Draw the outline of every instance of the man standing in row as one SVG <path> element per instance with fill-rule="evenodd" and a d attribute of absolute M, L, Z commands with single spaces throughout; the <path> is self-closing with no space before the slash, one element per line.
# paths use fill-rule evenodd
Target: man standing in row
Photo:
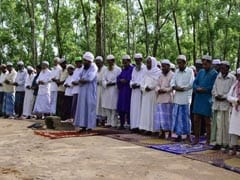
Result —
<path fill-rule="evenodd" d="M 1 72 L 0 79 L 0 116 L 5 116 L 4 112 L 3 114 L 3 108 L 2 110 L 3 106 L 4 92 L 3 84 L 5 80 L 6 76 L 8 73 L 7 68 L 5 64 L 3 64 L 0 66 L 1 70 L 0 68 Z"/>

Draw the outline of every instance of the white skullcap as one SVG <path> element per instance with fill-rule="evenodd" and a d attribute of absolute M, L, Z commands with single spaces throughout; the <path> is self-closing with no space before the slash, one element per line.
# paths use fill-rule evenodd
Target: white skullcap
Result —
<path fill-rule="evenodd" d="M 135 59 L 142 59 L 143 57 L 141 53 L 136 53 L 134 56 Z"/>
<path fill-rule="evenodd" d="M 31 66 L 27 66 L 27 70 L 32 70 L 33 72 L 34 68 Z"/>
<path fill-rule="evenodd" d="M 171 69 L 175 69 L 175 64 L 171 63 L 170 66 Z"/>
<path fill-rule="evenodd" d="M 111 54 L 109 55 L 108 55 L 106 59 L 109 60 L 114 60 L 116 58 Z"/>
<path fill-rule="evenodd" d="M 160 62 L 163 64 L 167 64 L 171 66 L 171 62 L 167 59 L 164 59 Z"/>
<path fill-rule="evenodd" d="M 103 61 L 103 60 L 102 56 L 98 56 L 94 59 L 96 60 Z"/>
<path fill-rule="evenodd" d="M 213 59 L 212 64 L 217 65 L 221 64 L 221 63 L 220 59 Z"/>
<path fill-rule="evenodd" d="M 67 70 L 69 68 L 74 68 L 72 69 L 76 68 L 71 64 L 68 64 L 67 66 Z"/>
<path fill-rule="evenodd" d="M 13 63 L 11 62 L 7 62 L 7 66 L 13 66 Z"/>
<path fill-rule="evenodd" d="M 202 64 L 202 60 L 200 59 L 198 59 L 194 62 L 197 64 Z"/>
<path fill-rule="evenodd" d="M 47 61 L 42 61 L 42 64 L 46 64 L 45 65 L 49 66 L 49 62 Z"/>
<path fill-rule="evenodd" d="M 131 59 L 129 55 L 127 54 L 123 56 L 122 59 L 123 60 L 130 60 Z"/>
<path fill-rule="evenodd" d="M 66 62 L 65 58 L 61 58 L 59 61 L 60 64 Z"/>
<path fill-rule="evenodd" d="M 203 54 L 202 59 L 210 61 L 212 61 L 212 57 L 208 55 L 204 55 Z"/>
<path fill-rule="evenodd" d="M 85 52 L 83 56 L 83 60 L 84 59 L 88 61 L 93 62 L 94 60 L 94 55 L 90 52 Z"/>
<path fill-rule="evenodd" d="M 59 57 L 55 57 L 54 60 L 55 61 L 59 63 L 60 62 L 60 58 Z"/>
<path fill-rule="evenodd" d="M 237 69 L 237 74 L 240 74 L 240 68 Z"/>
<path fill-rule="evenodd" d="M 221 65 L 222 64 L 229 66 L 230 66 L 230 63 L 227 61 L 221 61 Z"/>
<path fill-rule="evenodd" d="M 23 61 L 19 61 L 18 60 L 17 65 L 24 65 L 24 62 Z"/>
<path fill-rule="evenodd" d="M 186 56 L 184 55 L 179 55 L 177 58 L 177 59 L 186 61 Z"/>

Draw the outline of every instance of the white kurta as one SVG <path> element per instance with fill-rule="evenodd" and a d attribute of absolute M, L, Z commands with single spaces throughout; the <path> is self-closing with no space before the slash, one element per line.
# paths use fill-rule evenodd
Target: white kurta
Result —
<path fill-rule="evenodd" d="M 117 85 L 113 86 L 107 86 L 108 83 L 116 83 L 117 81 L 117 77 L 121 72 L 121 68 L 116 65 L 114 65 L 114 67 L 112 71 L 109 71 L 109 69 L 106 69 L 105 74 L 104 72 L 102 84 L 103 85 L 102 102 L 102 107 L 108 109 L 116 110 L 117 106 L 118 94 L 118 90 Z"/>
<path fill-rule="evenodd" d="M 97 113 L 96 111 L 97 115 L 102 116 L 104 115 L 102 105 L 102 93 L 103 89 L 102 84 L 103 76 L 106 69 L 106 66 L 103 66 L 99 72 L 98 70 L 97 77 Z"/>
<path fill-rule="evenodd" d="M 147 75 L 144 75 L 144 77 L 141 86 L 142 92 L 143 90 L 142 97 L 141 114 L 140 119 L 140 123 L 139 127 L 140 129 L 153 132 L 154 130 L 154 115 L 156 100 L 156 94 L 155 89 L 158 83 L 158 81 Z M 146 92 L 145 89 L 147 87 L 154 89 L 149 92 Z"/>
<path fill-rule="evenodd" d="M 24 98 L 23 111 L 23 116 L 31 116 L 32 114 L 33 107 L 34 101 L 33 91 L 34 90 L 26 88 L 28 85 L 31 89 L 32 86 L 32 83 L 35 76 L 35 75 L 33 72 L 31 75 L 27 74 L 27 77 L 25 83 L 25 94 Z"/>
<path fill-rule="evenodd" d="M 141 89 L 139 88 L 135 88 L 137 89 L 132 89 L 131 99 L 130 112 L 130 125 L 131 129 L 138 128 L 139 128 L 140 118 L 141 112 L 142 94 Z M 132 78 L 130 82 L 130 88 L 131 86 L 131 89 L 133 84 L 140 85 L 143 80 L 144 73 L 146 69 L 146 67 L 143 63 L 139 71 L 136 70 L 136 66 L 133 70 L 132 74 Z"/>
<path fill-rule="evenodd" d="M 56 79 L 60 79 L 60 74 L 62 69 L 60 65 L 56 65 L 58 66 L 54 66 L 51 71 L 51 79 L 55 78 Z M 56 82 L 51 82 L 51 91 L 58 91 L 58 84 L 57 86 Z"/>
<path fill-rule="evenodd" d="M 230 118 L 229 130 L 229 134 L 232 134 L 240 136 L 240 105 L 238 105 L 238 109 L 239 109 L 238 111 L 236 110 L 237 102 L 239 99 L 238 100 L 237 95 L 236 88 L 233 87 L 235 87 L 237 83 L 235 83 L 231 88 L 229 92 L 227 97 L 228 101 L 232 103 L 233 107 L 232 108 L 232 112 Z"/>

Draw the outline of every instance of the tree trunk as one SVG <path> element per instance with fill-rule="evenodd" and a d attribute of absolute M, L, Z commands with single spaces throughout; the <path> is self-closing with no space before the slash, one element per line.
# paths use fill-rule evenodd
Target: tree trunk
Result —
<path fill-rule="evenodd" d="M 98 5 L 97 4 L 96 17 L 96 56 L 101 55 L 99 56 L 103 56 L 103 50 L 102 35 L 102 0 L 98 0 L 96 1 Z"/>
<path fill-rule="evenodd" d="M 192 25 L 193 31 L 193 35 L 192 33 L 193 37 L 193 61 L 195 65 L 196 58 L 197 60 L 196 49 L 196 24 L 193 14 L 191 14 Z"/>
<path fill-rule="evenodd" d="M 177 22 L 176 13 L 174 9 L 173 12 L 173 16 L 175 29 L 176 41 L 178 49 L 178 53 L 181 54 L 182 54 L 181 49 L 179 35 L 178 30 L 178 26 Z"/>
<path fill-rule="evenodd" d="M 224 34 L 225 38 L 224 36 L 224 41 L 223 56 L 223 60 L 225 60 L 227 56 L 227 54 L 228 48 L 227 50 L 228 42 L 228 23 L 226 23 L 225 26 L 225 30 Z M 227 14 L 228 19 L 229 17 L 231 12 L 232 6 L 232 5 L 233 4 L 229 3 L 229 8 Z"/>
<path fill-rule="evenodd" d="M 127 18 L 127 52 L 126 50 L 127 54 L 130 54 L 130 26 L 129 11 L 129 5 L 128 0 L 126 0 L 126 4 Z"/>
<path fill-rule="evenodd" d="M 83 15 L 84 19 L 84 23 L 86 34 L 86 39 L 87 45 L 86 43 L 87 49 L 85 50 L 89 51 L 90 49 L 89 34 L 88 18 L 84 5 L 83 0 L 80 0 L 80 1 L 82 8 Z"/>
<path fill-rule="evenodd" d="M 103 40 L 102 39 L 103 42 L 103 57 L 105 60 L 106 54 L 106 4 L 105 0 L 103 0 L 103 21 L 102 34 L 103 38 L 102 36 Z"/>

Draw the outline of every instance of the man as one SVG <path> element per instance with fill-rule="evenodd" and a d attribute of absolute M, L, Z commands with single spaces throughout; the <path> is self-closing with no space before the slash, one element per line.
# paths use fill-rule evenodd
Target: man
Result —
<path fill-rule="evenodd" d="M 35 75 L 33 67 L 29 66 L 27 66 L 27 74 L 28 72 L 25 84 L 25 93 L 23 109 L 22 119 L 30 119 L 32 115 L 33 106 L 34 102 L 34 97 L 33 92 L 32 85 Z"/>
<path fill-rule="evenodd" d="M 73 120 L 73 118 L 71 114 L 72 99 L 73 97 L 72 91 L 73 87 L 72 83 L 73 79 L 72 80 L 74 69 L 75 67 L 73 65 L 69 64 L 70 65 L 67 65 L 68 76 L 64 83 L 64 87 L 66 88 L 65 91 L 64 104 L 65 108 L 63 108 L 63 114 L 62 112 L 63 116 L 60 118 L 64 121 L 72 122 Z"/>
<path fill-rule="evenodd" d="M 129 63 L 131 63 L 131 59 L 129 55 L 124 55 L 122 59 L 123 68 L 121 72 L 117 78 L 117 84 L 119 92 L 118 95 L 117 110 L 120 117 L 120 125 L 119 129 L 126 129 L 124 128 L 125 120 L 125 116 L 127 119 L 127 124 L 130 125 L 130 111 L 131 93 L 130 82 L 133 69 L 133 66 Z"/>
<path fill-rule="evenodd" d="M 219 59 L 213 59 L 212 62 L 212 68 L 214 69 L 219 73 L 220 72 L 221 60 Z"/>
<path fill-rule="evenodd" d="M 216 144 L 213 149 L 217 150 L 221 149 L 221 147 L 225 148 L 228 146 L 229 142 L 229 133 L 228 135 L 229 127 L 229 117 L 230 105 L 228 101 L 227 100 L 227 95 L 230 90 L 230 89 L 235 82 L 236 79 L 235 76 L 230 73 L 229 74 L 230 65 L 228 61 L 222 61 L 221 64 L 220 68 L 220 72 L 217 77 L 214 84 L 212 92 L 213 100 L 213 107 L 212 105 L 213 113 L 213 117 L 212 121 L 213 121 L 211 129 L 211 137 L 212 137 L 211 141 L 216 139 Z M 216 127 L 213 126 L 213 124 L 216 124 Z"/>
<path fill-rule="evenodd" d="M 92 53 L 91 52 L 87 52 L 83 55 L 84 65 L 83 69 L 80 74 L 80 78 L 79 82 L 80 84 L 78 97 L 76 113 L 74 120 L 74 126 L 76 127 L 76 131 L 86 131 L 86 130 L 90 131 L 94 128 L 96 127 L 96 113 L 97 87 L 97 68 L 95 64 L 93 63 L 94 59 L 94 57 Z M 78 128 L 82 128 L 81 130 Z"/>
<path fill-rule="evenodd" d="M 102 83 L 104 72 L 105 74 L 106 67 L 103 63 L 103 58 L 101 56 L 97 56 L 95 60 L 95 62 L 98 68 L 97 79 L 97 122 L 100 123 L 100 121 L 103 125 L 104 124 L 103 122 L 106 118 L 104 114 L 104 111 L 102 105 L 102 94 L 103 90 Z"/>
<path fill-rule="evenodd" d="M 231 88 L 229 92 L 227 97 L 228 101 L 232 104 L 232 112 L 230 116 L 229 132 L 230 136 L 230 147 L 229 154 L 231 155 L 235 155 L 236 153 L 238 142 L 238 141 L 240 134 L 240 119 L 239 121 L 240 113 L 240 68 L 238 68 L 237 71 L 237 79 Z"/>
<path fill-rule="evenodd" d="M 204 119 L 206 128 L 207 136 L 207 142 L 205 143 L 209 144 L 210 142 L 211 120 L 210 120 L 212 113 L 212 96 L 211 92 L 212 92 L 213 85 L 218 74 L 216 70 L 212 68 L 212 60 L 211 56 L 207 55 L 203 55 L 202 60 L 203 69 L 201 69 L 197 75 L 195 80 L 193 84 L 193 88 L 195 93 L 195 98 L 193 106 L 194 122 L 194 130 L 195 138 L 192 144 L 194 145 L 199 143 L 200 134 L 200 130 L 201 120 Z"/>
<path fill-rule="evenodd" d="M 202 60 L 200 59 L 196 59 L 195 63 L 196 71 L 196 75 L 202 68 Z"/>
<path fill-rule="evenodd" d="M 176 71 L 170 83 L 172 88 L 175 92 L 173 101 L 174 105 L 173 104 L 172 121 L 172 132 L 176 133 L 177 137 L 176 141 L 178 142 L 182 141 L 182 135 L 187 135 L 186 142 L 190 142 L 191 125 L 190 114 L 190 108 L 192 92 L 192 86 L 194 79 L 194 74 L 192 70 L 192 69 L 187 67 L 187 63 L 186 56 L 184 55 L 179 55 L 177 58 L 178 69 Z"/>
<path fill-rule="evenodd" d="M 161 138 L 170 138 L 171 136 L 172 115 L 173 105 L 173 93 L 172 88 L 170 85 L 170 83 L 173 77 L 174 73 L 170 70 L 170 64 L 171 66 L 170 60 L 166 59 L 162 61 L 162 72 L 158 82 L 158 84 L 156 88 L 157 96 L 157 102 L 155 114 L 155 118 L 156 128 L 155 130 L 160 130 L 162 131 Z"/>
<path fill-rule="evenodd" d="M 49 63 L 47 61 L 43 61 L 42 64 L 42 69 L 36 81 L 39 87 L 37 96 L 34 108 L 33 113 L 37 115 L 37 118 L 41 118 L 42 119 L 46 116 L 50 114 L 51 110 L 50 103 L 50 89 L 51 75 L 51 71 L 47 68 L 49 67 Z"/>
<path fill-rule="evenodd" d="M 1 74 L 0 77 L 0 116 L 4 116 L 5 115 L 2 110 L 3 106 L 4 93 L 3 84 L 7 74 L 8 74 L 7 67 L 5 64 L 2 64 L 0 67 Z"/>
<path fill-rule="evenodd" d="M 103 80 L 102 83 L 103 87 L 102 102 L 102 106 L 104 109 L 105 114 L 107 117 L 107 122 L 106 127 L 117 127 L 116 111 L 117 107 L 118 95 L 118 89 L 116 85 L 118 75 L 121 73 L 121 69 L 115 64 L 115 58 L 113 55 L 109 55 L 108 54 L 107 59 L 108 66 L 103 76 Z"/>
<path fill-rule="evenodd" d="M 146 66 L 142 63 L 142 58 L 143 60 L 142 54 L 139 53 L 134 55 L 135 62 L 136 66 L 133 68 L 132 77 L 130 82 L 130 86 L 132 89 L 131 99 L 130 110 L 130 127 L 133 132 L 137 132 L 139 129 L 141 111 L 142 93 L 140 87 L 141 82 L 143 81 L 143 77 L 146 70 Z"/>
<path fill-rule="evenodd" d="M 147 135 L 149 135 L 153 132 L 155 132 L 154 115 L 155 106 L 156 98 L 155 88 L 156 88 L 158 81 L 159 78 L 161 74 L 161 70 L 157 67 L 157 63 L 156 59 L 152 57 L 148 57 L 147 60 L 146 64 L 147 68 L 144 74 L 142 84 L 141 82 L 142 98 L 141 110 L 139 130 L 144 130 Z"/>
<path fill-rule="evenodd" d="M 75 116 L 77 103 L 79 90 L 79 82 L 80 74 L 83 68 L 82 65 L 82 61 L 81 57 L 75 57 L 75 63 L 76 67 L 73 74 L 72 79 L 72 85 L 73 87 L 72 92 L 73 96 L 71 110 L 71 115 L 73 118 L 73 120 Z"/>
<path fill-rule="evenodd" d="M 11 62 L 7 62 L 7 67 L 8 73 L 5 78 L 3 85 L 4 94 L 3 107 L 3 112 L 6 116 L 4 117 L 7 118 L 14 119 L 15 111 L 14 112 L 15 98 L 15 87 L 14 83 L 17 75 L 17 73 L 13 67 L 13 64 Z"/>
<path fill-rule="evenodd" d="M 25 87 L 24 87 L 27 75 L 27 72 L 25 68 L 24 69 L 24 65 L 23 61 L 19 61 L 17 64 L 18 69 L 16 78 L 14 84 L 16 86 L 15 103 L 15 109 L 16 117 L 19 118 L 22 114 L 23 110 L 23 106 L 25 93 Z"/>
<path fill-rule="evenodd" d="M 62 69 L 60 72 L 60 76 L 58 81 L 57 82 L 58 88 L 57 105 L 57 115 L 61 117 L 63 116 L 63 112 L 65 107 L 64 105 L 64 101 L 65 87 L 63 85 L 68 75 L 68 74 L 66 66 L 67 66 L 67 62 L 66 62 L 65 58 L 61 58 L 60 61 L 60 65 Z"/>
<path fill-rule="evenodd" d="M 51 106 L 51 115 L 55 115 L 56 113 L 57 100 L 58 92 L 58 84 L 57 84 L 60 78 L 60 74 L 62 69 L 60 65 L 59 64 L 60 60 L 59 57 L 55 57 L 53 61 L 54 65 L 52 68 L 51 73 L 51 80 L 52 80 L 51 84 L 50 88 L 51 86 L 51 102 L 50 100 Z"/>

